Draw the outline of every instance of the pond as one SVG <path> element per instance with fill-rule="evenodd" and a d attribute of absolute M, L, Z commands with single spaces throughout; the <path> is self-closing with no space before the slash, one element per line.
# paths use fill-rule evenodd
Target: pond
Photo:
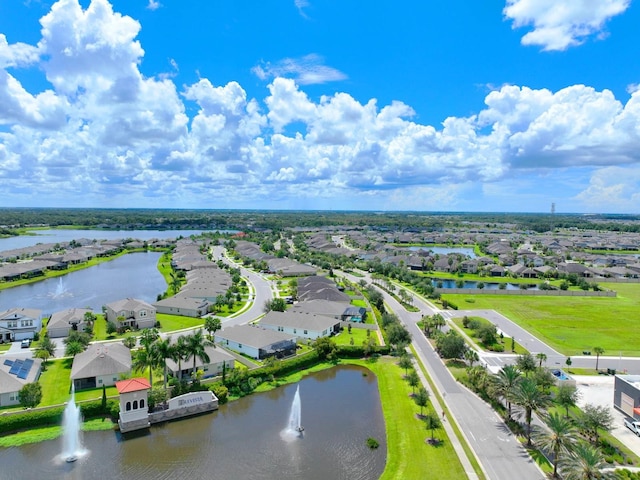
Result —
<path fill-rule="evenodd" d="M 455 288 L 474 289 L 478 288 L 478 282 L 474 281 L 463 281 L 462 285 L 459 285 L 457 280 L 449 279 L 439 279 L 433 278 L 432 281 L 434 287 L 441 288 Z M 501 283 L 493 282 L 483 282 L 485 290 L 499 290 Z M 521 290 L 521 284 L 503 283 L 505 285 L 504 289 L 509 290 Z M 527 290 L 538 290 L 539 288 L 537 284 L 527 284 Z"/>
<path fill-rule="evenodd" d="M 476 258 L 477 256 L 475 253 L 473 248 L 465 247 L 447 247 L 431 246 L 425 245 L 427 246 L 419 246 L 421 247 L 414 246 L 408 247 L 409 250 L 414 251 L 424 250 L 427 251 L 431 251 L 435 254 L 443 255 L 450 254 L 461 254 L 467 256 L 471 258 Z"/>
<path fill-rule="evenodd" d="M 167 284 L 157 268 L 157 263 L 162 253 L 156 252 L 141 252 L 124 255 L 117 258 L 82 270 L 71 272 L 63 276 L 45 279 L 34 283 L 0 290 L 0 311 L 12 308 L 32 308 L 39 309 L 46 315 L 70 308 L 91 308 L 99 313 L 103 305 L 118 300 L 130 297 L 135 298 L 151 303 L 155 302 L 158 294 L 167 290 Z"/>
<path fill-rule="evenodd" d="M 336 479 L 371 480 L 379 478 L 384 469 L 386 458 L 385 430 L 376 377 L 367 370 L 352 366 L 341 366 L 305 377 L 299 384 L 282 387 L 266 393 L 252 395 L 223 406 L 215 413 L 152 427 L 149 434 L 124 438 L 113 432 L 86 432 L 82 443 L 90 452 L 71 465 L 59 460 L 62 447 L 59 440 L 0 450 L 0 461 L 3 478 L 84 479 L 108 478 L 112 480 L 161 479 L 244 479 L 315 480 Z M 300 389 L 302 423 L 305 429 L 302 437 L 287 438 L 280 435 L 287 424 L 290 409 L 297 385 Z M 380 441 L 379 449 L 371 450 L 365 445 L 367 437 L 373 437 Z"/>

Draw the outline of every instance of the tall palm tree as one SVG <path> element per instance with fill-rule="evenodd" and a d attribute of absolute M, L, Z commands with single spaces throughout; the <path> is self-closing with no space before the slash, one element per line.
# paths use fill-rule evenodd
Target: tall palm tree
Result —
<path fill-rule="evenodd" d="M 179 336 L 174 346 L 174 350 L 177 358 L 179 374 L 179 379 L 182 380 L 182 361 L 187 358 L 187 345 L 186 336 Z"/>
<path fill-rule="evenodd" d="M 164 374 L 164 389 L 166 393 L 167 387 L 168 373 L 167 360 L 170 359 L 176 361 L 177 357 L 177 352 L 174 346 L 171 342 L 171 338 L 170 336 L 163 340 L 161 339 L 155 343 L 155 348 L 157 356 L 163 366 Z"/>
<path fill-rule="evenodd" d="M 542 368 L 542 364 L 547 360 L 547 355 L 544 353 L 541 352 L 536 354 L 536 357 L 539 361 L 539 368 Z"/>
<path fill-rule="evenodd" d="M 196 362 L 199 358 L 204 364 L 209 363 L 210 359 L 205 349 L 205 347 L 211 344 L 211 343 L 203 333 L 201 329 L 186 337 L 186 348 L 187 358 L 193 358 L 193 365 L 192 376 L 195 380 L 196 368 Z"/>
<path fill-rule="evenodd" d="M 522 379 L 521 373 L 515 365 L 505 365 L 499 372 L 497 376 L 493 377 L 493 389 L 495 393 L 505 401 L 508 411 L 508 418 L 511 419 L 511 409 L 514 393 Z"/>
<path fill-rule="evenodd" d="M 153 369 L 157 367 L 159 363 L 159 356 L 156 348 L 156 344 L 152 344 L 147 348 L 143 348 L 136 350 L 133 357 L 132 368 L 135 371 L 144 371 L 147 367 L 149 370 L 149 382 L 153 387 Z"/>
<path fill-rule="evenodd" d="M 614 472 L 610 470 L 605 470 L 610 467 L 606 462 L 603 455 L 599 449 L 585 442 L 578 442 L 570 455 L 564 457 L 560 463 L 559 468 L 565 480 L 590 480 L 594 479 L 605 480 L 616 478 Z"/>
<path fill-rule="evenodd" d="M 596 348 L 595 346 L 593 350 L 596 354 L 596 364 L 595 369 L 598 370 L 599 360 L 599 356 L 605 353 L 605 350 L 601 347 L 597 346 Z"/>
<path fill-rule="evenodd" d="M 577 439 L 578 431 L 572 421 L 554 412 L 544 417 L 546 428 L 536 428 L 533 433 L 533 437 L 534 441 L 539 448 L 553 455 L 553 477 L 557 478 L 557 472 L 558 464 L 562 456 L 570 452 L 575 444 Z"/>
<path fill-rule="evenodd" d="M 525 377 L 519 384 L 514 393 L 513 402 L 525 409 L 525 419 L 527 426 L 527 445 L 531 447 L 531 430 L 532 412 L 545 408 L 550 402 L 550 397 L 541 391 L 538 387 L 535 381 Z"/>

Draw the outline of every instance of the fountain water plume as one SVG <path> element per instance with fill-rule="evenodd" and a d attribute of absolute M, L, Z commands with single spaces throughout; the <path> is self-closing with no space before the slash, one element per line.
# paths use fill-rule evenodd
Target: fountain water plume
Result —
<path fill-rule="evenodd" d="M 67 289 L 62 277 L 60 277 L 57 285 L 54 292 L 49 295 L 54 299 L 59 299 L 70 295 L 70 293 Z"/>
<path fill-rule="evenodd" d="M 79 456 L 85 453 L 80 441 L 80 436 L 81 414 L 80 409 L 75 402 L 75 391 L 72 385 L 72 392 L 70 401 L 68 402 L 63 414 L 63 449 L 62 456 L 65 461 L 69 463 L 77 460 Z"/>
<path fill-rule="evenodd" d="M 302 437 L 304 429 L 301 424 L 301 403 L 299 391 L 299 386 L 298 386 L 292 402 L 287 427 L 282 433 L 283 438 Z"/>

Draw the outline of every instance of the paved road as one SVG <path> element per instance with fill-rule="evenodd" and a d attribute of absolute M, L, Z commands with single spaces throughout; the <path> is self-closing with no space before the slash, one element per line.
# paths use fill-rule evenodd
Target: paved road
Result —
<path fill-rule="evenodd" d="M 392 310 L 407 327 L 412 335 L 413 345 L 421 360 L 426 367 L 438 390 L 443 396 L 448 409 L 477 456 L 488 478 L 492 480 L 538 480 L 545 479 L 544 475 L 501 419 L 490 406 L 454 379 L 416 324 L 424 315 L 431 315 L 435 313 L 431 306 L 416 298 L 413 304 L 422 310 L 418 313 L 408 312 L 390 295 L 382 291 L 386 302 Z M 357 282 L 357 278 L 344 275 Z"/>
<path fill-rule="evenodd" d="M 545 353 L 547 358 L 544 364 L 550 368 L 566 368 L 566 355 L 561 354 L 503 315 L 493 310 L 445 310 L 440 312 L 444 317 L 449 319 L 466 315 L 483 317 L 495 324 L 504 334 L 510 337 L 514 337 L 516 341 L 534 355 L 538 353 Z M 640 374 L 640 358 L 609 356 L 600 356 L 598 363 L 598 370 L 615 369 L 618 373 L 626 372 L 632 374 Z M 515 356 L 508 354 L 481 353 L 481 357 L 486 364 L 494 373 L 504 366 L 515 362 Z M 579 355 L 571 357 L 572 367 L 581 368 L 590 368 L 595 369 L 596 363 L 596 356 Z"/>

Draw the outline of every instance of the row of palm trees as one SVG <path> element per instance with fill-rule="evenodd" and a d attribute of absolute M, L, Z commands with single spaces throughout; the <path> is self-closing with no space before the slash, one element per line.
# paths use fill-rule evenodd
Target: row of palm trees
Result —
<path fill-rule="evenodd" d="M 210 360 L 205 347 L 214 344 L 200 329 L 188 335 L 179 336 L 174 343 L 171 337 L 161 338 L 157 329 L 143 329 L 139 338 L 140 348 L 134 351 L 132 367 L 134 371 L 149 370 L 149 382 L 153 386 L 153 373 L 154 369 L 162 368 L 164 376 L 163 388 L 167 391 L 168 373 L 167 360 L 172 360 L 178 363 L 178 369 L 181 376 L 182 370 L 182 361 L 193 360 L 192 373 L 192 379 L 196 379 L 196 364 L 198 359 L 207 364 Z"/>
<path fill-rule="evenodd" d="M 518 406 L 523 410 L 526 427 L 527 446 L 532 446 L 533 442 L 537 447 L 552 457 L 553 476 L 557 478 L 559 469 L 564 479 L 616 478 L 604 469 L 610 468 L 598 446 L 598 430 L 610 430 L 612 421 L 611 415 L 606 408 L 587 405 L 581 415 L 576 418 L 569 417 L 569 408 L 576 405 L 579 393 L 573 385 L 560 385 L 553 400 L 547 389 L 540 385 L 530 372 L 542 369 L 530 358 L 519 358 L 517 364 L 504 366 L 496 376 L 491 377 L 488 389 L 505 403 L 507 410 L 507 419 L 511 421 L 512 405 Z M 545 426 L 531 428 L 533 412 L 538 412 Z M 556 412 L 546 413 L 546 409 L 553 404 L 565 408 L 565 415 Z M 581 433 L 589 435 L 592 440 L 592 444 L 585 440 Z"/>

